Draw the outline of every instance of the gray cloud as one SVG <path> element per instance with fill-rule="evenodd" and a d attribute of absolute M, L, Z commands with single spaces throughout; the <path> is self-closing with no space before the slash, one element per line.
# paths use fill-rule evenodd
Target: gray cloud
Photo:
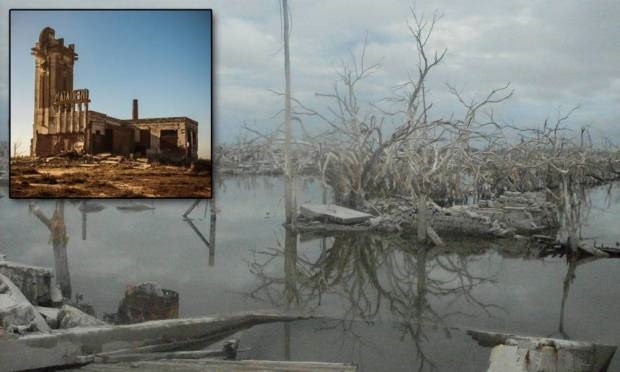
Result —
<path fill-rule="evenodd" d="M 574 126 L 589 124 L 599 133 L 619 134 L 615 127 L 620 117 L 620 44 L 617 39 L 620 34 L 620 3 L 614 0 L 584 1 L 521 0 L 508 2 L 443 0 L 416 2 L 416 9 L 429 15 L 436 10 L 444 14 L 431 41 L 433 49 L 449 48 L 447 57 L 430 78 L 431 95 L 437 102 L 435 111 L 438 116 L 459 110 L 444 84 L 450 82 L 472 98 L 481 96 L 490 89 L 510 81 L 516 90 L 514 99 L 498 108 L 498 115 L 515 124 L 530 125 L 580 103 L 582 108 L 572 119 Z M 361 87 L 365 98 L 379 99 L 390 93 L 390 88 L 403 81 L 416 67 L 416 54 L 407 27 L 411 2 L 404 0 L 359 0 L 354 2 L 342 0 L 300 1 L 290 0 L 293 17 L 291 44 L 294 95 L 318 109 L 326 104 L 314 96 L 314 92 L 331 90 L 335 70 L 341 61 L 360 49 L 364 36 L 368 35 L 368 59 L 383 61 L 382 69 Z M 215 81 L 215 130 L 218 141 L 232 142 L 242 121 L 255 122 L 261 128 L 271 128 L 277 120 L 271 117 L 282 107 L 282 100 L 266 90 L 283 87 L 279 4 L 276 0 L 250 1 L 180 1 L 173 4 L 178 7 L 210 7 L 214 8 L 216 48 Z M 161 1 L 128 2 L 112 1 L 109 6 L 169 7 L 173 3 Z M 6 108 L 6 65 L 0 71 L 0 103 Z M 48 6 L 44 1 L 21 1 L 18 6 Z M 55 6 L 84 6 L 84 2 L 64 1 Z M 0 55 L 6 56 L 6 38 L 1 38 Z M 3 14 L 18 2 L 3 2 Z M 7 28 L 4 22 L 0 30 L 6 34 Z"/>

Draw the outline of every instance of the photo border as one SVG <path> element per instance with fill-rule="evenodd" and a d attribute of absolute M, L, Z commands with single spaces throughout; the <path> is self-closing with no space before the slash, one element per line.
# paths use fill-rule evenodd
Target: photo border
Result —
<path fill-rule="evenodd" d="M 164 200 L 205 199 L 209 200 L 214 198 L 214 188 L 215 182 L 213 153 L 214 153 L 214 95 L 214 65 L 213 67 L 215 49 L 214 46 L 213 8 L 9 8 L 8 35 L 8 139 L 8 182 L 9 198 L 15 200 L 86 200 L 90 199 L 109 200 Z M 11 47 L 11 31 L 12 11 L 205 11 L 209 13 L 210 21 L 210 73 L 211 75 L 210 84 L 210 166 L 211 190 L 210 197 L 205 198 L 201 198 L 189 196 L 161 196 L 147 197 L 147 196 L 123 198 L 123 197 L 82 196 L 70 197 L 25 197 L 12 195 L 11 188 L 11 161 L 12 157 L 11 140 Z"/>

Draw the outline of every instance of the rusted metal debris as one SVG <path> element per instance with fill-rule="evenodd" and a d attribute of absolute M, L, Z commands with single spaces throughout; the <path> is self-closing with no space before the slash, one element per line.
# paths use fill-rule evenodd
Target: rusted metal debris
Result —
<path fill-rule="evenodd" d="M 177 292 L 172 290 L 162 288 L 157 284 L 150 282 L 146 282 L 137 285 L 128 287 L 118 309 L 118 323 L 123 324 L 130 324 L 153 320 L 170 319 L 174 319 L 178 318 L 179 312 L 179 296 Z"/>

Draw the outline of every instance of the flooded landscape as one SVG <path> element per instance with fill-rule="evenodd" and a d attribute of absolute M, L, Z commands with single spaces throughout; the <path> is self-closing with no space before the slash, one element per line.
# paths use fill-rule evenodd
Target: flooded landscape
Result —
<path fill-rule="evenodd" d="M 0 141 L 0 370 L 162 371 L 394 371 L 620 371 L 620 321 L 620 190 L 619 103 L 616 55 L 620 8 L 614 2 L 522 2 L 509 6 L 485 2 L 361 2 L 352 7 L 347 1 L 311 2 L 280 0 L 274 3 L 216 1 L 199 10 L 193 2 L 185 8 L 69 9 L 6 9 L 10 19 L 8 126 Z"/>
<path fill-rule="evenodd" d="M 116 207 L 130 205 L 130 200 L 95 200 L 105 208 L 95 212 L 81 213 L 79 201 L 66 200 L 64 214 L 67 236 L 67 257 L 73 293 L 92 306 L 99 318 L 116 311 L 127 286 L 150 281 L 179 293 L 179 318 L 250 310 L 274 310 L 312 314 L 318 318 L 288 323 L 257 326 L 238 335 L 244 359 L 346 362 L 358 365 L 360 371 L 389 370 L 483 370 L 488 364 L 490 348 L 481 347 L 466 331 L 481 330 L 620 345 L 620 324 L 616 321 L 620 295 L 620 260 L 615 258 L 573 259 L 536 250 L 516 239 L 445 238 L 446 247 L 421 246 L 410 232 L 387 234 L 374 233 L 296 234 L 284 229 L 283 182 L 280 177 L 224 177 L 214 191 L 217 196 L 215 235 L 213 240 L 209 205 L 203 200 L 183 219 L 193 200 L 167 200 L 143 202 L 149 209 L 134 211 Z M 0 250 L 9 260 L 36 266 L 55 267 L 49 229 L 33 214 L 29 202 L 2 198 Z M 582 234 L 612 247 L 620 240 L 615 217 L 620 213 L 619 183 L 591 188 L 587 194 L 590 201 Z M 301 178 L 298 185 L 300 203 L 322 202 L 324 189 L 316 178 Z M 56 202 L 39 200 L 36 205 L 44 213 L 51 216 Z M 615 356 L 608 370 L 620 369 L 620 361 Z"/>

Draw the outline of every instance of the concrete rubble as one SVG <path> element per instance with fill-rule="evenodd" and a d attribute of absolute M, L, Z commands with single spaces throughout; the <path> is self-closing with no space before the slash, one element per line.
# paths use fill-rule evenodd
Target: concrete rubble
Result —
<path fill-rule="evenodd" d="M 373 216 L 370 214 L 358 211 L 333 204 L 324 205 L 318 204 L 304 204 L 299 207 L 300 217 L 310 220 L 314 219 L 319 220 L 333 222 L 341 224 L 353 224 L 363 222 L 371 219 Z"/>
<path fill-rule="evenodd" d="M 222 371 L 233 372 L 251 371 L 276 372 L 352 372 L 359 370 L 355 365 L 347 363 L 310 362 L 294 361 L 277 361 L 249 360 L 233 361 L 210 359 L 188 360 L 179 359 L 177 360 L 151 361 L 146 361 L 118 364 L 92 364 L 79 369 L 81 370 L 102 372 L 113 371 L 117 372 L 141 370 L 147 370 L 156 372 L 173 371 L 189 371 L 218 372 Z"/>
<path fill-rule="evenodd" d="M 45 369 L 55 367 L 79 366 L 95 362 L 120 362 L 133 359 L 137 360 L 187 358 L 226 357 L 236 353 L 238 343 L 224 343 L 224 349 L 215 353 L 211 351 L 197 351 L 175 352 L 184 349 L 195 350 L 225 339 L 239 331 L 263 323 L 292 321 L 309 318 L 304 316 L 259 312 L 248 312 L 218 316 L 183 319 L 167 319 L 178 317 L 178 293 L 164 289 L 155 283 L 147 282 L 128 288 L 119 308 L 120 318 L 128 325 L 110 325 L 81 310 L 89 308 L 81 303 L 73 305 L 62 304 L 58 307 L 41 306 L 37 303 L 31 303 L 18 286 L 7 276 L 0 274 L 0 366 L 5 370 Z M 4 270 L 20 281 L 19 283 L 26 291 L 41 284 L 36 280 L 29 281 L 22 279 L 33 273 L 51 274 L 51 270 L 7 262 L 1 254 Z M 47 293 L 53 293 L 47 280 Z M 15 355 L 28 355 L 28 358 L 16 358 Z"/>
<path fill-rule="evenodd" d="M 80 327 L 92 327 L 106 325 L 106 323 L 72 306 L 68 305 L 63 305 L 58 311 L 56 319 L 57 327 L 59 329 L 66 329 Z"/>
<path fill-rule="evenodd" d="M 77 151 L 72 151 L 66 153 L 49 156 L 34 158 L 29 161 L 33 167 L 36 166 L 51 166 L 74 165 L 86 168 L 92 167 L 104 164 L 111 165 L 121 165 L 126 168 L 130 168 L 147 169 L 153 166 L 148 158 L 144 158 L 129 156 L 113 155 L 109 153 L 91 154 L 78 153 Z M 27 161 L 25 160 L 21 160 L 22 163 Z"/>
<path fill-rule="evenodd" d="M 161 320 L 121 326 L 108 325 L 54 330 L 48 333 L 38 332 L 15 338 L 0 337 L 0 359 L 4 369 L 11 370 L 38 369 L 59 366 L 67 366 L 91 363 L 101 354 L 109 355 L 126 353 L 159 352 L 202 347 L 227 338 L 240 331 L 260 324 L 308 319 L 302 316 L 260 312 L 244 312 L 219 316 Z M 30 355 L 30 358 L 15 358 L 15 355 Z"/>
<path fill-rule="evenodd" d="M 495 200 L 482 200 L 478 204 L 460 205 L 449 207 L 442 207 L 430 202 L 428 206 L 430 211 L 429 224 L 437 233 L 495 237 L 511 237 L 517 234 L 530 235 L 554 227 L 552 204 L 546 201 L 543 193 L 533 193 L 506 192 Z M 338 231 L 363 231 L 367 230 L 383 232 L 415 231 L 417 212 L 415 201 L 411 198 L 392 198 L 369 201 L 362 211 L 353 211 L 366 217 L 359 220 L 348 221 L 344 219 L 330 218 L 319 210 L 319 205 L 301 206 L 296 227 L 301 231 L 333 230 Z M 330 206 L 321 206 L 326 211 Z"/>
<path fill-rule="evenodd" d="M 547 371 L 584 372 L 597 371 L 606 371 L 617 348 L 616 346 L 596 344 L 587 342 L 539 337 L 531 337 L 491 332 L 471 330 L 467 332 L 479 345 L 492 348 L 489 364 L 488 372 L 524 372 Z"/>
<path fill-rule="evenodd" d="M 21 335 L 32 332 L 49 332 L 50 328 L 43 318 L 35 308 L 22 293 L 18 287 L 8 278 L 4 275 L 0 273 L 0 325 L 4 331 L 2 332 L 10 335 Z"/>
<path fill-rule="evenodd" d="M 52 270 L 48 268 L 24 265 L 6 260 L 0 255 L 0 274 L 4 275 L 21 290 L 23 294 L 32 304 L 39 305 L 49 305 L 52 301 L 52 292 L 51 288 L 52 282 Z"/>

